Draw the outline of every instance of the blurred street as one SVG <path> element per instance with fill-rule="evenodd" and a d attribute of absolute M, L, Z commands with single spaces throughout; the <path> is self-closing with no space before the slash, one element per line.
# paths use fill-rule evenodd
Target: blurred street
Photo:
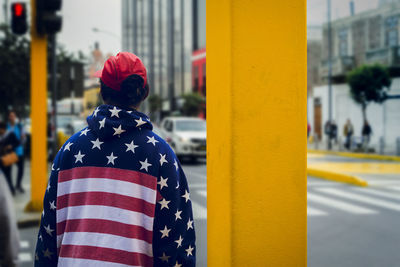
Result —
<path fill-rule="evenodd" d="M 334 156 L 315 155 L 311 154 L 308 159 L 309 165 L 314 167 L 318 166 L 327 170 L 354 175 L 368 182 L 369 187 L 362 187 L 308 177 L 307 191 L 308 195 L 308 266 L 314 267 L 321 266 L 327 267 L 334 266 L 350 266 L 354 267 L 363 266 L 398 266 L 400 259 L 399 249 L 400 239 L 400 229 L 398 225 L 400 218 L 400 162 L 368 160 Z"/>
<path fill-rule="evenodd" d="M 207 193 L 206 166 L 206 162 L 200 159 L 196 163 L 183 161 L 182 165 L 188 180 L 190 191 L 190 196 L 192 203 L 195 224 L 197 243 L 197 266 L 207 266 Z M 31 227 L 27 228 L 21 229 L 20 234 L 21 245 L 20 256 L 21 267 L 29 267 L 33 266 L 34 256 L 38 227 Z M 24 185 L 28 192 L 30 188 L 28 177 L 25 177 Z M 20 202 L 20 199 L 25 198 L 23 195 L 19 195 L 16 199 L 17 203 Z M 29 162 L 26 166 L 29 167 Z"/>

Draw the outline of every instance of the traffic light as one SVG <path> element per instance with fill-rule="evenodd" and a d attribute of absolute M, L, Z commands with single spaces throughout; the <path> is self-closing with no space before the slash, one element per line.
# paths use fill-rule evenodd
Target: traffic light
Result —
<path fill-rule="evenodd" d="M 61 16 L 57 15 L 57 11 L 61 9 L 62 4 L 62 0 L 36 0 L 36 29 L 39 34 L 54 34 L 61 30 L 62 24 L 62 20 Z"/>
<path fill-rule="evenodd" d="M 26 33 L 28 28 L 27 22 L 27 18 L 26 13 L 27 15 L 26 8 L 26 4 L 21 2 L 16 2 L 11 5 L 12 20 L 11 24 L 12 32 L 16 34 L 21 34 L 21 35 Z"/>

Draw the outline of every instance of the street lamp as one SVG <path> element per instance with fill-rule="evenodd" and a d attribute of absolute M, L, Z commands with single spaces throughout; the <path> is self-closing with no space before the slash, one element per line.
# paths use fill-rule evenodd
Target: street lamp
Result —
<path fill-rule="evenodd" d="M 101 33 L 106 34 L 115 38 L 119 41 L 121 41 L 121 38 L 117 35 L 112 32 L 100 29 L 99 29 L 95 27 L 96 28 L 92 28 L 92 31 L 96 33 Z"/>

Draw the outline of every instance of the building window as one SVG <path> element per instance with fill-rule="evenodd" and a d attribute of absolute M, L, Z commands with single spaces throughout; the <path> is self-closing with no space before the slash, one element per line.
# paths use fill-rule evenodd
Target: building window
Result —
<path fill-rule="evenodd" d="M 343 29 L 338 32 L 339 43 L 339 54 L 341 57 L 349 55 L 348 54 L 348 33 L 347 29 Z"/>
<path fill-rule="evenodd" d="M 385 40 L 386 46 L 390 47 L 397 46 L 398 44 L 398 17 L 396 16 L 390 16 L 392 17 L 388 17 L 385 21 L 386 36 Z"/>

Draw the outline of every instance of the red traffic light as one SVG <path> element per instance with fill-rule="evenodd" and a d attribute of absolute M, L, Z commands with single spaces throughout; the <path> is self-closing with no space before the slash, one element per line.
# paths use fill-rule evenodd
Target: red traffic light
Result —
<path fill-rule="evenodd" d="M 22 3 L 15 3 L 13 6 L 13 12 L 16 17 L 19 17 L 23 15 L 25 7 Z"/>

